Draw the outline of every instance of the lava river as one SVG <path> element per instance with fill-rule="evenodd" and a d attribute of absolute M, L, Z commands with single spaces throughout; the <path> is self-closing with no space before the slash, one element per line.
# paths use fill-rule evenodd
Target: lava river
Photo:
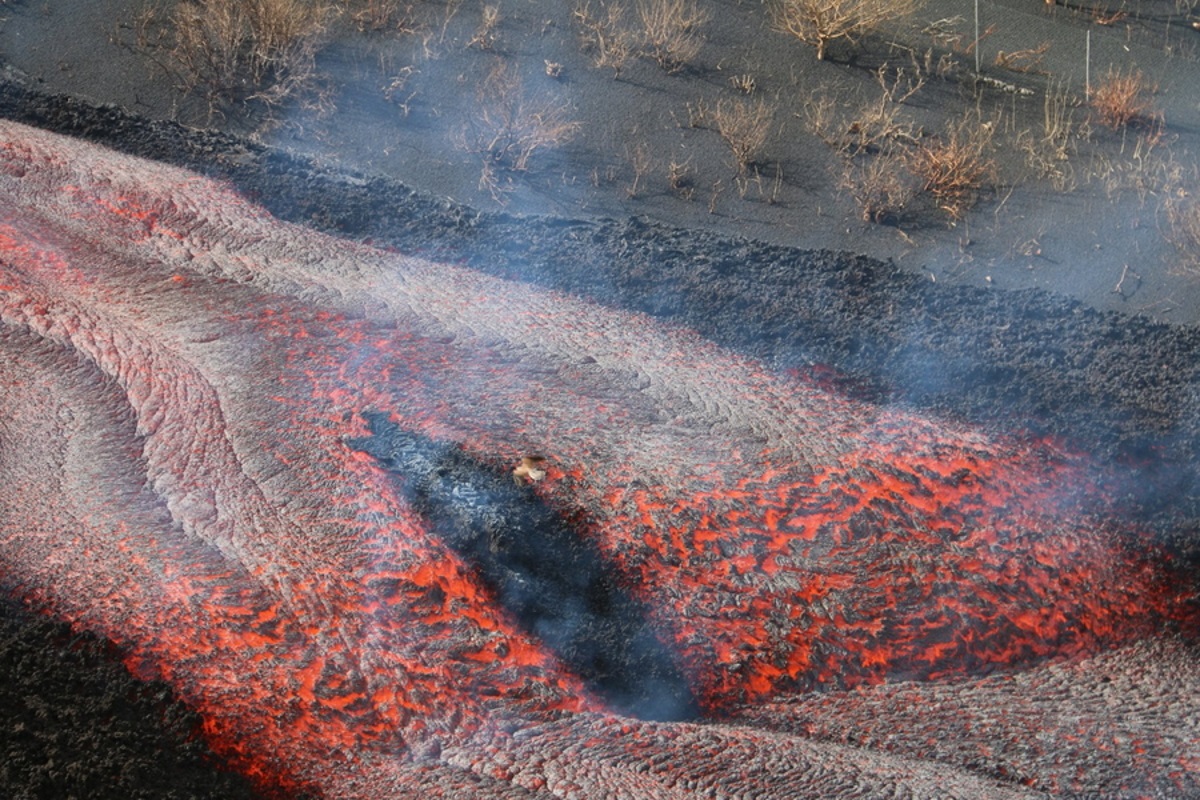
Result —
<path fill-rule="evenodd" d="M 0 123 L 0 577 L 7 592 L 117 643 L 135 675 L 166 680 L 202 716 L 209 743 L 268 791 L 305 790 L 326 797 L 1034 797 L 1087 792 L 1113 796 L 1200 795 L 1200 671 L 1187 637 L 1195 633 L 1196 594 L 1164 555 L 1121 526 L 1087 462 L 1046 442 L 1016 442 L 843 398 L 659 322 L 459 268 L 378 251 L 277 221 L 219 183 L 11 123 Z M 433 515 L 454 517 L 460 484 L 423 479 L 374 444 L 385 433 L 414 452 L 448 453 L 561 523 L 551 539 L 587 549 L 599 582 L 621 594 L 581 600 L 581 615 L 612 604 L 636 614 L 672 687 L 617 701 L 540 627 L 501 601 L 506 591 L 477 554 L 509 545 L 456 550 Z M 509 473 L 529 453 L 544 456 L 545 479 L 516 486 Z"/>

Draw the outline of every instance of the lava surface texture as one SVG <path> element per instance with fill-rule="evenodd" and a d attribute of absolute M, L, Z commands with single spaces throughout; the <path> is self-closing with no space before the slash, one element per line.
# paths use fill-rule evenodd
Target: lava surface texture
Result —
<path fill-rule="evenodd" d="M 1195 632 L 1195 595 L 1168 559 L 1122 526 L 1089 462 L 1048 442 L 1017 441 L 844 398 L 660 322 L 461 268 L 378 251 L 277 221 L 219 183 L 12 123 L 0 123 L 0 574 L 7 592 L 117 643 L 135 675 L 166 680 L 202 716 L 208 741 L 268 793 L 308 792 L 330 798 L 1044 797 L 1048 795 L 1183 796 L 1200 794 L 1200 667 L 1187 637 Z M 543 480 L 514 482 L 510 471 L 529 453 L 545 457 Z"/>

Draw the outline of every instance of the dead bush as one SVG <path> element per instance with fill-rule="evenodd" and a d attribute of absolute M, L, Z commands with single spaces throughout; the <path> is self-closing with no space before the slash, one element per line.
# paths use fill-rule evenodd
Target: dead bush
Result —
<path fill-rule="evenodd" d="M 825 59 L 829 43 L 843 39 L 853 41 L 864 34 L 880 28 L 887 23 L 910 15 L 923 5 L 924 0 L 774 0 L 773 13 L 774 23 L 778 29 L 815 46 L 818 60 Z"/>
<path fill-rule="evenodd" d="M 920 179 L 922 190 L 930 193 L 940 208 L 953 219 L 960 219 L 975 203 L 982 188 L 995 173 L 995 161 L 989 156 L 995 124 L 983 121 L 977 114 L 969 114 L 961 120 L 950 123 L 943 135 L 925 141 L 909 152 L 907 160 L 909 169 Z"/>
<path fill-rule="evenodd" d="M 584 51 L 591 55 L 595 66 L 612 68 L 618 74 L 632 56 L 647 56 L 669 73 L 677 72 L 697 57 L 704 39 L 698 30 L 710 19 L 709 13 L 701 9 L 696 0 L 636 0 L 634 16 L 627 13 L 628 6 L 619 0 L 580 0 L 575 7 L 573 13 Z"/>
<path fill-rule="evenodd" d="M 863 221 L 876 223 L 897 224 L 904 211 L 916 194 L 913 175 L 906 169 L 903 159 L 890 156 L 875 156 L 864 161 L 846 160 L 838 182 L 838 188 L 850 195 L 855 202 Z"/>
<path fill-rule="evenodd" d="M 516 69 L 503 60 L 495 66 L 479 87 L 477 107 L 465 123 L 460 138 L 462 147 L 483 159 L 482 186 L 498 197 L 504 184 L 500 173 L 527 170 L 535 153 L 559 147 L 571 140 L 580 129 L 580 124 L 571 118 L 571 110 L 568 104 L 548 95 L 532 93 L 526 90 Z"/>
<path fill-rule="evenodd" d="M 1191 197 L 1177 199 L 1167 204 L 1168 240 L 1176 249 L 1182 257 L 1180 264 L 1181 271 L 1194 277 L 1200 277 L 1200 202 Z"/>
<path fill-rule="evenodd" d="M 1096 112 L 1101 123 L 1115 130 L 1140 122 L 1151 122 L 1158 116 L 1153 110 L 1148 96 L 1153 90 L 1140 71 L 1123 72 L 1116 70 L 1110 70 L 1102 81 L 1092 89 L 1090 98 L 1091 106 Z"/>
<path fill-rule="evenodd" d="M 329 26 L 339 11 L 332 3 L 292 0 L 183 0 L 169 10 L 162 4 L 149 5 L 142 13 L 140 44 L 153 50 L 165 50 L 171 69 L 180 75 L 183 89 L 203 95 L 214 108 L 222 105 L 256 102 L 272 107 L 294 98 L 319 98 L 320 83 L 315 64 L 316 55 L 326 43 Z M 158 30 L 152 39 L 144 34 L 151 28 Z"/>
<path fill-rule="evenodd" d="M 710 19 L 709 13 L 700 9 L 696 0 L 637 0 L 637 11 L 641 24 L 642 45 L 645 53 L 669 73 L 676 72 L 694 60 L 700 51 L 703 40 L 697 30 Z"/>
<path fill-rule="evenodd" d="M 849 158 L 865 153 L 891 152 L 898 145 L 911 145 L 918 141 L 919 131 L 902 104 L 919 91 L 924 84 L 923 78 L 901 69 L 890 77 L 884 67 L 875 74 L 882 91 L 878 96 L 855 107 L 839 105 L 833 98 L 826 95 L 814 96 L 806 105 L 806 118 L 810 129 L 839 155 Z"/>
<path fill-rule="evenodd" d="M 618 75 L 636 49 L 634 33 L 625 24 L 626 7 L 618 3 L 598 0 L 594 6 L 592 0 L 584 0 L 575 6 L 573 14 L 584 51 L 592 56 L 594 67 L 612 69 Z"/>
<path fill-rule="evenodd" d="M 1177 271 L 1194 278 L 1200 278 L 1200 201 L 1189 192 L 1179 190 L 1167 199 L 1164 205 L 1167 224 L 1166 237 L 1168 241 L 1175 249 L 1179 256 L 1176 266 Z"/>
<path fill-rule="evenodd" d="M 689 201 L 693 199 L 696 190 L 695 179 L 691 164 L 691 156 L 683 162 L 673 158 L 668 165 L 668 174 L 667 178 L 669 187 L 676 195 L 685 200 Z"/>
<path fill-rule="evenodd" d="M 763 99 L 749 100 L 737 98 L 722 98 L 716 105 L 706 110 L 704 115 L 730 150 L 739 171 L 742 172 L 760 160 L 774 124 L 775 105 Z"/>
<path fill-rule="evenodd" d="M 1070 163 L 1079 135 L 1074 120 L 1074 102 L 1064 87 L 1052 84 L 1045 92 L 1043 104 L 1043 118 L 1041 131 L 1029 129 L 1017 134 L 1016 143 L 1024 153 L 1027 166 L 1041 179 L 1049 180 L 1057 191 L 1069 191 L 1074 185 L 1074 171 Z"/>
<path fill-rule="evenodd" d="M 644 181 L 654 170 L 655 161 L 647 145 L 643 141 L 631 146 L 627 145 L 625 149 L 626 157 L 630 165 L 632 173 L 632 181 L 626 189 L 626 194 L 631 200 L 638 197 Z"/>
<path fill-rule="evenodd" d="M 1050 42 L 1045 42 L 1037 47 L 1006 52 L 1002 50 L 998 51 L 995 61 L 996 66 L 1017 72 L 1041 74 L 1047 74 L 1043 67 L 1043 58 L 1050 48 Z"/>
<path fill-rule="evenodd" d="M 487 4 L 482 7 L 480 22 L 474 34 L 468 42 L 467 47 L 477 47 L 482 50 L 489 51 L 495 48 L 498 36 L 498 27 L 501 20 L 499 4 Z"/>
<path fill-rule="evenodd" d="M 343 5 L 360 31 L 409 31 L 413 29 L 414 3 L 397 0 L 343 0 Z"/>

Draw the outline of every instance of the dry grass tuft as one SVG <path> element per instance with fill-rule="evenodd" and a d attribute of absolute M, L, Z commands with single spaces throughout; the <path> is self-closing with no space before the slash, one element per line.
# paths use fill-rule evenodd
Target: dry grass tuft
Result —
<path fill-rule="evenodd" d="M 612 68 L 617 75 L 632 57 L 643 56 L 653 60 L 668 73 L 678 72 L 694 60 L 701 50 L 703 38 L 699 30 L 710 18 L 710 14 L 699 7 L 697 0 L 636 0 L 635 14 L 630 15 L 625 4 L 619 0 L 580 0 L 572 11 L 584 51 L 591 54 L 595 67 Z"/>
<path fill-rule="evenodd" d="M 1180 192 L 1167 200 L 1164 204 L 1167 226 L 1165 237 L 1178 253 L 1179 257 L 1176 267 L 1177 272 L 1200 280 L 1200 200 L 1188 193 Z"/>
<path fill-rule="evenodd" d="M 1026 130 L 1017 135 L 1016 142 L 1025 155 L 1026 164 L 1041 179 L 1049 180 L 1057 192 L 1069 191 L 1074 185 L 1074 171 L 1070 162 L 1081 134 L 1074 120 L 1075 103 L 1064 87 L 1052 85 L 1046 89 L 1043 102 L 1043 115 L 1041 131 Z"/>
<path fill-rule="evenodd" d="M 1137 123 L 1152 123 L 1159 115 L 1154 111 L 1148 96 L 1153 90 L 1140 71 L 1123 72 L 1112 69 L 1092 90 L 1090 101 L 1101 123 L 1115 130 Z"/>
<path fill-rule="evenodd" d="M 773 13 L 775 26 L 780 30 L 794 36 L 804 42 L 815 46 L 818 60 L 824 60 L 829 43 L 840 40 L 854 41 L 862 35 L 880 28 L 885 24 L 912 14 L 923 5 L 924 0 L 774 0 Z"/>
<path fill-rule="evenodd" d="M 480 86 L 475 114 L 466 121 L 459 142 L 468 151 L 480 156 L 483 160 L 481 187 L 487 189 L 497 199 L 502 199 L 507 182 L 501 178 L 502 172 L 526 172 L 535 153 L 560 147 L 570 141 L 580 130 L 580 123 L 572 119 L 570 105 L 549 96 L 527 92 L 516 69 L 503 61 L 499 61 Z"/>
<path fill-rule="evenodd" d="M 634 34 L 625 24 L 626 7 L 618 3 L 599 0 L 594 7 L 592 0 L 583 0 L 572 10 L 584 52 L 592 56 L 593 65 L 599 68 L 611 68 L 618 75 L 637 49 Z"/>
<path fill-rule="evenodd" d="M 765 146 L 774 126 L 775 105 L 763 99 L 749 100 L 737 98 L 723 98 L 714 106 L 705 110 L 705 116 L 728 147 L 741 174 L 761 160 Z"/>
<path fill-rule="evenodd" d="M 909 168 L 922 182 L 922 190 L 930 193 L 940 208 L 953 219 L 961 219 L 977 200 L 979 192 L 996 171 L 995 161 L 989 156 L 995 125 L 984 121 L 976 114 L 969 114 L 962 119 L 949 124 L 943 136 L 924 142 L 910 152 L 907 159 Z"/>
<path fill-rule="evenodd" d="M 902 215 L 916 194 L 913 178 L 900 159 L 885 157 L 868 159 L 864 162 L 846 161 L 838 182 L 838 188 L 850 195 L 859 210 L 861 219 L 866 222 L 890 224 L 898 224 Z"/>
<path fill-rule="evenodd" d="M 398 0 L 343 0 L 343 6 L 360 31 L 410 31 L 414 28 L 412 21 L 415 3 Z"/>
<path fill-rule="evenodd" d="M 472 37 L 468 42 L 467 47 L 477 47 L 482 50 L 489 51 L 494 49 L 498 39 L 498 26 L 502 19 L 499 4 L 485 4 L 481 11 L 480 23 Z"/>
<path fill-rule="evenodd" d="M 139 43 L 145 50 L 166 51 L 168 66 L 179 75 L 183 89 L 205 96 L 213 110 L 226 105 L 257 103 L 271 107 L 299 98 L 321 103 L 322 93 L 314 59 L 327 42 L 329 27 L 339 12 L 332 3 L 292 0 L 184 0 L 171 8 L 158 3 L 146 6 L 139 17 Z M 154 38 L 147 35 L 151 29 L 158 31 Z"/>
<path fill-rule="evenodd" d="M 698 31 L 710 18 L 709 12 L 700 9 L 696 0 L 637 0 L 637 13 L 641 23 L 642 46 L 645 53 L 669 73 L 677 72 L 697 57 L 704 42 Z"/>

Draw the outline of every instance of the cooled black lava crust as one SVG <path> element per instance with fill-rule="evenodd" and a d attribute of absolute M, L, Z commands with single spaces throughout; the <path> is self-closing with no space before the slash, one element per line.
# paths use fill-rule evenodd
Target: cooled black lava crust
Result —
<path fill-rule="evenodd" d="M 636 601 L 622 577 L 584 537 L 527 486 L 515 481 L 505 469 L 483 463 L 454 445 L 437 442 L 402 428 L 377 411 L 364 414 L 372 436 L 347 441 L 347 445 L 374 457 L 395 476 L 399 492 L 426 520 L 433 532 L 474 567 L 501 605 L 513 614 L 521 626 L 544 643 L 594 691 L 620 712 L 642 719 L 677 720 L 695 717 L 698 709 L 685 680 L 648 623 L 647 609 Z"/>

